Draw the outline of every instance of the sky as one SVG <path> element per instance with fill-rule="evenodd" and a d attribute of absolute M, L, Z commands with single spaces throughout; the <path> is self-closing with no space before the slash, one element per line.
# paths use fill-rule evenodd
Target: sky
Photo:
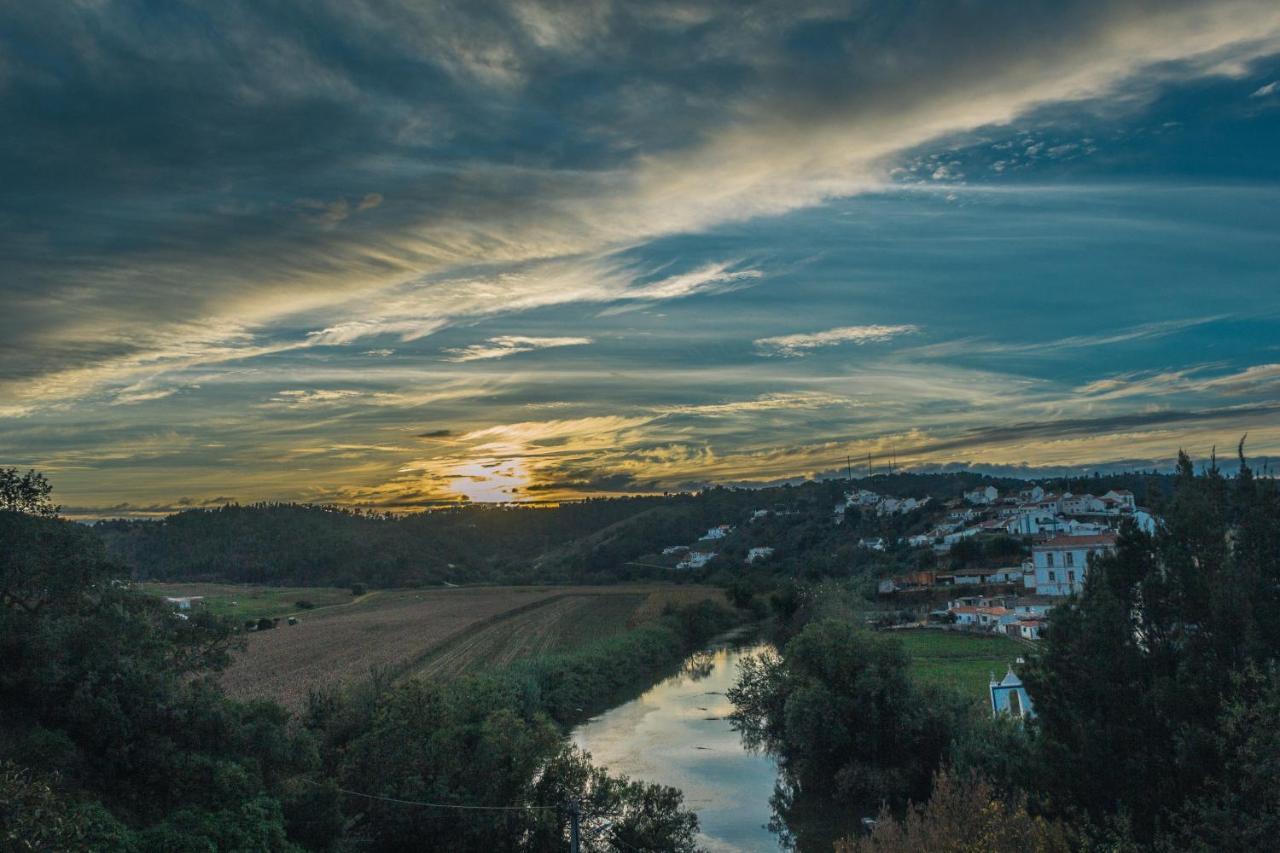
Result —
<path fill-rule="evenodd" d="M 70 516 L 145 516 L 233 501 L 298 500 L 406 511 L 464 501 L 546 501 L 790 481 L 871 466 L 1038 475 L 1167 466 L 1178 450 L 1231 452 L 1244 433 L 1253 456 L 1280 455 L 1280 6 L 1272 0 L 976 2 L 410 2 L 406 0 L 0 3 L 0 464 L 45 471 Z"/>

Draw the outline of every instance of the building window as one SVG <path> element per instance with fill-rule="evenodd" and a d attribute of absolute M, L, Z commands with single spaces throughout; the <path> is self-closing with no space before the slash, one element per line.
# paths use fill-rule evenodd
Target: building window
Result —
<path fill-rule="evenodd" d="M 1048 571 L 1048 580 L 1051 582 L 1056 582 L 1056 573 L 1053 571 Z"/>
<path fill-rule="evenodd" d="M 1046 566 L 1051 567 L 1055 565 L 1054 555 L 1051 551 L 1045 554 L 1046 560 Z"/>
<path fill-rule="evenodd" d="M 1066 552 L 1065 559 L 1065 564 L 1068 566 L 1072 566 L 1075 564 L 1074 557 L 1074 552 Z"/>
<path fill-rule="evenodd" d="M 1072 570 L 1068 572 L 1068 582 L 1074 583 L 1076 579 L 1075 576 L 1075 572 Z"/>

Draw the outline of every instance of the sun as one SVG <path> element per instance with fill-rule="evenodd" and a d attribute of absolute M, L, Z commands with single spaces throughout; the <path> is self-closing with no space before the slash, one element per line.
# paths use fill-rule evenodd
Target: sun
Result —
<path fill-rule="evenodd" d="M 482 459 L 467 462 L 455 468 L 449 486 L 451 492 L 473 502 L 506 503 L 526 500 L 525 491 L 531 480 L 523 459 Z"/>

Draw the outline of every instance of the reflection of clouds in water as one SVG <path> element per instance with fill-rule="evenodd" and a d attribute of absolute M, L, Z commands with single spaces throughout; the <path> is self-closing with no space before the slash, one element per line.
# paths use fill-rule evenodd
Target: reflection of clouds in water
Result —
<path fill-rule="evenodd" d="M 710 851 L 777 851 L 777 839 L 764 828 L 771 815 L 770 799 L 776 779 L 776 766 L 770 757 L 746 751 L 727 718 L 733 707 L 724 694 L 736 678 L 738 659 L 757 650 L 720 648 L 693 656 L 680 673 L 655 685 L 638 699 L 611 710 L 574 731 L 574 741 L 592 754 L 595 763 L 636 779 L 674 786 L 683 790 L 686 804 L 698 813 L 701 826 L 700 844 Z"/>

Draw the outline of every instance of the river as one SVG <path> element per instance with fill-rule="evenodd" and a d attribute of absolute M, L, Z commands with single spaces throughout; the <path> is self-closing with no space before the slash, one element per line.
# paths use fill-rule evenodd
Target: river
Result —
<path fill-rule="evenodd" d="M 738 660 L 767 647 L 760 645 L 739 645 L 727 640 L 687 659 L 681 672 L 654 685 L 640 697 L 607 711 L 575 729 L 571 739 L 593 756 L 593 763 L 638 780 L 677 787 L 684 792 L 686 806 L 696 811 L 700 822 L 700 844 L 710 851 L 779 851 L 778 838 L 767 829 L 772 812 L 770 801 L 777 775 L 777 765 L 770 756 L 746 750 L 727 718 L 734 708 L 723 693 L 734 683 Z"/>

